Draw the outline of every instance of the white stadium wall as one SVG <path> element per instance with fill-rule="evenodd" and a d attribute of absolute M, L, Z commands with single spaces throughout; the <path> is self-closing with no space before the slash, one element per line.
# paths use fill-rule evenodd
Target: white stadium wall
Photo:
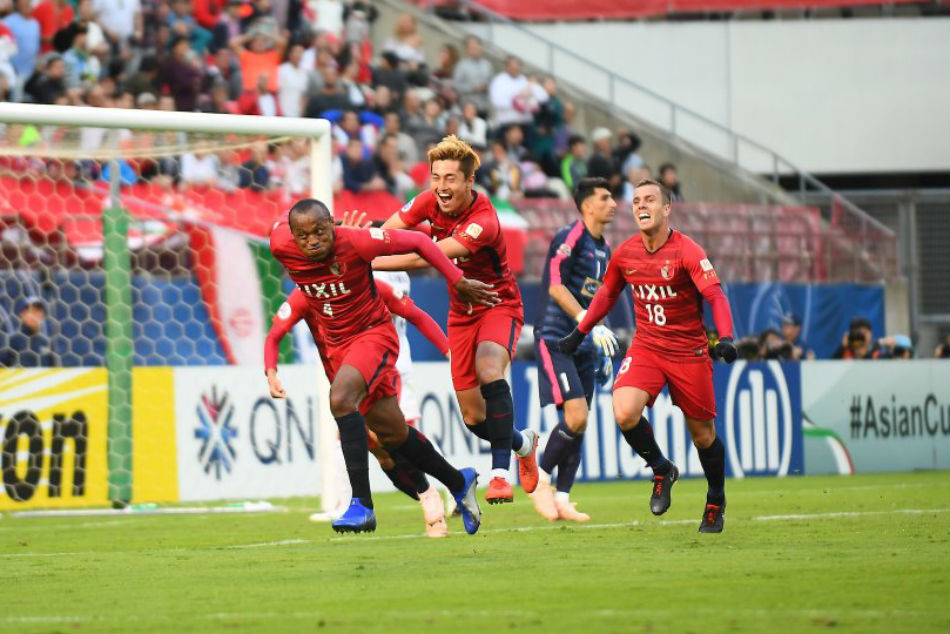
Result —
<path fill-rule="evenodd" d="M 950 18 L 668 23 L 664 22 L 541 24 L 528 26 L 535 32 L 603 66 L 776 151 L 805 170 L 818 173 L 933 171 L 950 169 Z M 541 67 L 547 66 L 547 51 L 495 25 L 495 37 L 509 49 Z M 577 85 L 591 86 L 591 73 L 556 56 L 558 76 Z M 665 127 L 670 122 L 667 110 L 645 106 L 638 114 Z"/>

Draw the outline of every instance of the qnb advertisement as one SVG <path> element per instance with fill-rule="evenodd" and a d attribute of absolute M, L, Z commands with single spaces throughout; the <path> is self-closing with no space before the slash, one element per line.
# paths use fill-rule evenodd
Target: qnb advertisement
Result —
<path fill-rule="evenodd" d="M 263 373 L 256 367 L 225 367 L 209 372 L 207 368 L 175 368 L 174 373 L 175 420 L 178 466 L 178 487 L 180 500 L 187 501 L 258 497 L 278 497 L 315 494 L 319 489 L 318 458 L 320 401 L 315 366 L 284 367 L 279 374 L 289 397 L 284 400 L 271 399 Z"/>
<path fill-rule="evenodd" d="M 816 361 L 802 365 L 802 406 L 808 450 L 806 462 L 809 472 L 871 472 L 950 468 L 950 363 L 938 360 L 912 360 L 908 361 Z"/>
<path fill-rule="evenodd" d="M 800 365 L 775 362 L 747 364 L 740 362 L 730 366 L 717 363 L 714 374 L 718 413 L 717 431 L 727 447 L 727 473 L 733 477 L 799 474 L 803 472 L 800 378 Z M 483 476 L 491 470 L 489 445 L 467 432 L 461 418 L 445 363 L 415 363 L 412 382 L 421 405 L 423 433 L 438 444 L 450 461 L 459 466 L 475 466 Z M 578 478 L 585 481 L 652 477 L 652 471 L 627 445 L 613 419 L 610 390 L 600 390 L 593 400 Z M 645 415 L 653 425 L 659 446 L 679 467 L 683 475 L 702 476 L 702 470 L 696 450 L 691 441 L 682 411 L 673 404 L 665 389 Z M 539 407 L 536 365 L 524 362 L 515 362 L 511 369 L 516 415 L 516 427 L 540 430 L 543 444 L 557 422 L 557 412 L 553 406 Z"/>

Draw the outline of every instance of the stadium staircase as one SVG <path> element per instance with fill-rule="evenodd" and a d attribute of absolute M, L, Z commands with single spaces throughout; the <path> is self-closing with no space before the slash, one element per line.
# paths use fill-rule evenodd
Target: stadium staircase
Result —
<path fill-rule="evenodd" d="M 711 255 L 719 261 L 732 260 L 742 280 L 888 282 L 899 277 L 897 234 L 853 203 L 774 151 L 593 62 L 562 43 L 550 41 L 509 18 L 471 0 L 453 0 L 453 4 L 475 20 L 445 20 L 431 10 L 433 2 L 406 3 L 400 0 L 377 0 L 379 15 L 374 27 L 377 42 L 385 41 L 399 15 L 410 12 L 418 23 L 427 59 L 436 59 L 438 48 L 445 43 L 458 44 L 470 32 L 483 38 L 486 54 L 500 69 L 506 55 L 515 54 L 524 60 L 527 71 L 558 78 L 560 93 L 577 107 L 574 129 L 588 131 L 600 125 L 613 129 L 624 127 L 636 132 L 644 142 L 639 152 L 649 166 L 672 161 L 677 167 L 685 198 L 710 204 L 682 207 L 682 222 L 704 237 Z M 535 231 L 570 217 L 571 210 L 556 214 L 557 203 L 540 204 L 546 213 L 534 214 L 539 204 L 527 199 L 517 209 Z M 583 86 L 566 83 L 558 69 L 570 69 L 574 75 L 580 67 L 590 81 Z M 665 113 L 663 125 L 638 115 L 631 105 L 652 113 Z M 539 241 L 529 239 L 525 270 L 530 275 L 535 273 L 530 250 Z M 764 163 L 772 167 L 765 176 L 751 169 Z M 794 191 L 783 190 L 780 183 L 795 183 Z M 714 234 L 730 235 L 735 239 L 718 241 Z M 625 234 L 618 223 L 618 235 L 630 235 L 630 227 Z M 803 211 L 811 204 L 813 213 Z"/>

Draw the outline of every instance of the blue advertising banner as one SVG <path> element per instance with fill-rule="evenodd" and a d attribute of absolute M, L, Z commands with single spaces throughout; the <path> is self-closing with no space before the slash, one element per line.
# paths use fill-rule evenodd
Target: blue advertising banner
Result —
<path fill-rule="evenodd" d="M 715 364 L 714 377 L 718 415 L 716 423 L 717 431 L 726 446 L 728 475 L 733 477 L 801 474 L 803 470 L 800 364 L 771 362 L 755 363 L 738 362 L 732 365 Z M 422 411 L 421 429 L 455 464 L 475 466 L 483 475 L 491 469 L 488 443 L 479 440 L 465 430 L 451 386 L 447 362 L 427 362 L 415 364 L 413 383 Z M 594 399 L 583 448 L 583 457 L 577 479 L 589 481 L 652 477 L 652 472 L 624 441 L 613 419 L 610 390 L 600 390 Z M 683 475 L 701 477 L 703 473 L 696 449 L 692 445 L 682 412 L 673 404 L 665 389 L 646 415 L 653 425 L 659 446 L 679 467 Z M 542 444 L 557 423 L 557 413 L 553 405 L 542 409 L 539 404 L 536 364 L 516 361 L 510 370 L 516 411 L 516 426 L 520 429 L 529 427 L 542 432 Z"/>

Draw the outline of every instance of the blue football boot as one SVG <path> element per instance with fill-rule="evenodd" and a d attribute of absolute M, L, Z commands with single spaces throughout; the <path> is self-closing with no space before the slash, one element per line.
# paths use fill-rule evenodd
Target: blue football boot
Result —
<path fill-rule="evenodd" d="M 375 531 L 377 525 L 375 515 L 373 510 L 366 507 L 360 502 L 359 498 L 352 498 L 349 506 L 342 516 L 338 519 L 332 522 L 332 526 L 333 530 L 339 533 L 351 533 L 371 532 Z"/>
<path fill-rule="evenodd" d="M 478 476 L 474 468 L 464 468 L 459 471 L 463 475 L 465 484 L 460 492 L 456 493 L 453 492 L 453 496 L 460 511 L 465 529 L 468 534 L 474 534 L 478 531 L 480 524 L 480 511 L 475 494 Z"/>

